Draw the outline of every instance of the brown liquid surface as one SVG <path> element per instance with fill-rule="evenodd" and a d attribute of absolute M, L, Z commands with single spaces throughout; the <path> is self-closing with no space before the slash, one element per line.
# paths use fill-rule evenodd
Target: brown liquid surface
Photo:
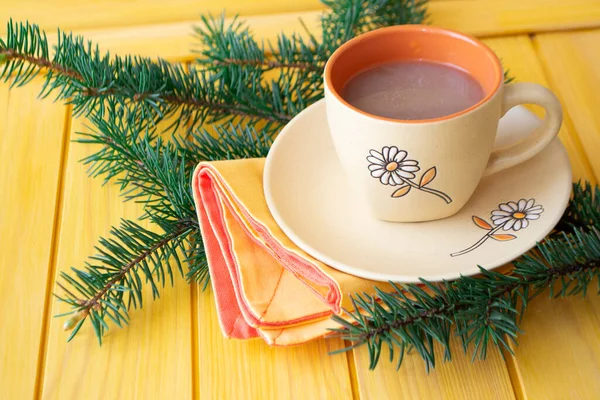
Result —
<path fill-rule="evenodd" d="M 444 64 L 422 61 L 404 61 L 384 64 L 376 66 L 361 72 L 350 80 L 342 90 L 342 97 L 353 106 L 370 114 L 383 117 L 406 120 L 414 120 L 436 118 L 452 114 L 468 108 L 479 102 L 485 96 L 482 87 L 471 75 L 457 68 Z"/>

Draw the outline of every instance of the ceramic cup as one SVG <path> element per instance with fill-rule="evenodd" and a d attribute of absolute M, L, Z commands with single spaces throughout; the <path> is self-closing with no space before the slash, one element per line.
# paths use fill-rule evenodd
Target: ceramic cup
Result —
<path fill-rule="evenodd" d="M 451 31 L 424 25 L 402 25 L 375 30 L 356 37 L 338 48 L 328 61 L 324 71 L 326 114 L 335 149 L 354 191 L 343 196 L 363 196 L 373 215 L 382 220 L 402 222 L 423 221 L 444 218 L 455 214 L 466 204 L 482 178 L 526 161 L 546 147 L 557 134 L 562 122 L 562 110 L 559 102 L 551 91 L 537 84 L 527 83 L 503 84 L 504 78 L 501 62 L 491 49 L 475 38 Z M 346 83 L 359 72 L 378 64 L 403 60 L 423 60 L 451 64 L 469 72 L 480 84 L 484 91 L 483 99 L 471 107 L 451 115 L 425 120 L 397 120 L 368 114 L 347 103 L 340 94 Z M 546 116 L 541 125 L 519 143 L 507 147 L 495 148 L 494 144 L 499 120 L 509 109 L 520 104 L 536 104 L 545 108 Z"/>

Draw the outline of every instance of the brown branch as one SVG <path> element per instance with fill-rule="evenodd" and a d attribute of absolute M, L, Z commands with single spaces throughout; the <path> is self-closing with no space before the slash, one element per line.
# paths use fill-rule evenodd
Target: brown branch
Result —
<path fill-rule="evenodd" d="M 185 233 L 190 229 L 191 225 L 187 223 L 182 223 L 179 229 L 160 240 L 123 267 L 121 269 L 115 276 L 104 285 L 104 287 L 91 298 L 83 303 L 83 307 L 79 311 L 89 312 L 92 307 L 99 305 L 99 300 L 118 282 L 124 278 L 129 271 L 147 258 L 154 252 L 164 246 L 169 242 Z"/>
<path fill-rule="evenodd" d="M 191 106 L 201 108 L 217 109 L 225 112 L 229 114 L 245 117 L 257 117 L 274 122 L 286 123 L 290 121 L 293 116 L 287 114 L 277 113 L 267 113 L 256 110 L 246 111 L 231 104 L 210 102 L 195 98 L 184 98 L 171 95 L 165 95 L 161 97 L 165 102 L 181 106 Z M 83 94 L 84 96 L 99 97 L 103 95 L 122 96 L 129 96 L 124 94 L 119 93 L 113 89 L 109 89 L 101 92 L 97 89 L 93 88 L 88 88 Z M 138 102 L 143 101 L 152 93 L 137 93 L 132 96 L 133 101 Z"/>
<path fill-rule="evenodd" d="M 280 122 L 285 123 L 291 120 L 292 116 L 286 114 L 276 113 L 266 113 L 255 110 L 251 112 L 245 111 L 230 104 L 217 103 L 204 101 L 196 98 L 188 98 L 184 99 L 174 96 L 167 95 L 162 98 L 169 103 L 180 105 L 190 105 L 198 107 L 217 109 L 221 110 L 233 115 L 248 117 L 257 116 L 264 119 L 275 122 Z"/>
<path fill-rule="evenodd" d="M 28 62 L 31 64 L 38 66 L 69 77 L 70 78 L 76 80 L 82 80 L 83 78 L 78 72 L 68 69 L 64 67 L 59 64 L 42 57 L 36 57 L 29 55 L 16 52 L 11 49 L 4 49 L 0 50 L 0 54 L 4 55 L 7 61 L 14 60 L 20 60 Z"/>
<path fill-rule="evenodd" d="M 304 69 L 313 71 L 318 72 L 322 72 L 323 68 L 315 64 L 307 62 L 283 63 L 273 60 L 269 61 L 257 60 L 243 60 L 237 59 L 227 58 L 221 61 L 211 61 L 211 64 L 221 65 L 256 66 L 261 66 L 265 67 L 269 69 L 276 68 L 287 68 Z"/>
<path fill-rule="evenodd" d="M 231 104 L 209 102 L 195 98 L 184 98 L 171 95 L 165 95 L 161 97 L 165 102 L 181 106 L 186 105 L 201 108 L 206 108 L 222 110 L 229 114 L 246 117 L 257 117 L 274 122 L 287 123 L 292 119 L 292 116 L 280 113 L 266 113 L 255 110 L 251 111 L 244 111 Z M 92 97 L 99 97 L 105 95 L 129 97 L 129 95 L 119 93 L 113 89 L 108 89 L 100 92 L 97 88 L 89 88 L 81 95 Z M 135 93 L 131 98 L 136 102 L 144 101 L 152 93 Z"/>
<path fill-rule="evenodd" d="M 273 122 L 286 123 L 290 121 L 292 116 L 280 113 L 268 113 L 255 110 L 248 111 L 235 106 L 231 104 L 227 104 L 210 102 L 195 98 L 183 98 L 172 95 L 165 95 L 161 97 L 165 102 L 181 106 L 186 105 L 201 108 L 206 108 L 220 110 L 232 115 L 247 117 L 258 117 Z M 82 75 L 59 64 L 42 57 L 37 57 L 16 52 L 10 49 L 0 50 L 0 54 L 5 56 L 7 60 L 21 60 L 63 75 L 75 80 L 83 80 Z M 132 96 L 129 94 L 120 93 L 113 88 L 104 89 L 89 87 L 80 92 L 82 96 L 91 97 L 116 96 L 131 97 L 134 102 L 144 101 L 151 93 L 136 93 Z M 306 63 L 306 66 L 315 67 L 310 64 Z M 296 66 L 304 65 L 302 62 Z M 295 64 L 289 64 L 290 67 Z"/>

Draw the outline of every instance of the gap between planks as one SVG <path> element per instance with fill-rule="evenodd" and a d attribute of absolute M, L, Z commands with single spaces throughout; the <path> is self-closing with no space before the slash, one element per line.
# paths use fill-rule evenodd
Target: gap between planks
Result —
<path fill-rule="evenodd" d="M 348 368 L 349 372 L 350 381 L 351 385 L 352 397 L 353 400 L 360 400 L 360 394 L 359 383 L 357 375 L 355 362 L 354 351 L 351 349 L 346 351 Z M 351 346 L 351 342 L 347 340 L 344 340 L 344 344 L 347 348 Z"/>
<path fill-rule="evenodd" d="M 192 377 L 191 382 L 192 386 L 191 388 L 192 400 L 200 400 L 199 364 L 199 360 L 198 353 L 199 349 L 198 338 L 198 306 L 197 302 L 199 286 L 195 281 L 194 283 L 190 283 L 190 295 L 191 307 L 190 305 L 191 319 L 191 369 Z"/>
<path fill-rule="evenodd" d="M 191 336 L 191 375 L 191 396 L 192 400 L 200 400 L 200 391 L 199 356 L 198 354 L 199 350 L 198 323 L 199 325 L 198 306 L 199 284 L 196 282 L 189 282 L 190 290 Z M 186 129 L 187 130 L 185 139 L 186 141 L 192 127 L 191 123 L 188 122 Z M 185 63 L 184 68 L 189 72 L 191 63 Z"/>
<path fill-rule="evenodd" d="M 527 398 L 525 391 L 523 379 L 522 375 L 515 356 L 506 350 L 502 350 L 502 354 L 508 373 L 513 391 L 514 394 L 517 400 L 526 400 Z"/>
<path fill-rule="evenodd" d="M 65 106 L 65 122 L 63 128 L 62 142 L 60 160 L 59 164 L 60 168 L 58 177 L 56 198 L 55 205 L 50 254 L 49 267 L 46 284 L 46 290 L 43 311 L 43 317 L 36 371 L 34 399 L 41 399 L 43 390 L 45 365 L 47 350 L 47 344 L 49 332 L 51 307 L 51 301 L 53 294 L 54 281 L 56 270 L 60 238 L 63 209 L 63 203 L 65 186 L 64 183 L 66 174 L 68 155 L 70 143 L 70 133 L 72 117 L 72 105 Z"/>
<path fill-rule="evenodd" d="M 582 140 L 581 133 L 576 130 L 572 117 L 569 114 L 566 104 L 566 102 L 560 92 L 560 86 L 555 84 L 556 88 L 552 88 L 551 72 L 550 67 L 546 61 L 544 61 L 543 51 L 536 37 L 538 35 L 530 35 L 530 39 L 532 46 L 539 61 L 545 79 L 548 84 L 547 86 L 553 90 L 561 102 L 563 110 L 563 114 L 567 116 L 563 121 L 563 125 L 568 125 L 569 130 L 578 147 L 578 154 L 581 161 L 585 167 L 588 175 L 587 180 L 593 185 L 597 184 L 599 177 L 591 162 L 593 161 L 585 150 L 584 141 Z M 594 31 L 598 32 L 598 29 L 587 29 L 579 31 L 581 33 L 590 33 Z"/>

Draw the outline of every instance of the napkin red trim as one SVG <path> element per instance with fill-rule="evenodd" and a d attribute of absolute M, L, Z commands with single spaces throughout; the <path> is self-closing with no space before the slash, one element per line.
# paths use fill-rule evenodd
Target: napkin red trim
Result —
<path fill-rule="evenodd" d="M 291 326 L 328 317 L 332 314 L 341 312 L 341 294 L 335 281 L 306 260 L 282 246 L 271 234 L 267 228 L 249 214 L 233 193 L 231 197 L 235 203 L 237 211 L 222 192 L 222 187 L 214 182 L 219 173 L 208 164 L 200 164 L 195 172 L 193 179 L 193 190 L 208 263 L 222 331 L 226 337 L 245 339 L 261 336 L 260 328 L 272 329 Z M 310 314 L 299 318 L 277 322 L 261 321 L 262 315 L 258 316 L 253 313 L 242 292 L 238 266 L 232 252 L 231 241 L 225 225 L 221 209 L 222 204 L 228 208 L 235 217 L 243 231 L 258 245 L 270 253 L 279 260 L 282 266 L 303 281 L 310 281 L 328 288 L 326 296 L 313 289 L 313 293 L 331 307 L 331 311 Z M 242 221 L 238 212 L 242 213 L 244 218 L 259 235 L 261 240 L 256 238 Z"/>

